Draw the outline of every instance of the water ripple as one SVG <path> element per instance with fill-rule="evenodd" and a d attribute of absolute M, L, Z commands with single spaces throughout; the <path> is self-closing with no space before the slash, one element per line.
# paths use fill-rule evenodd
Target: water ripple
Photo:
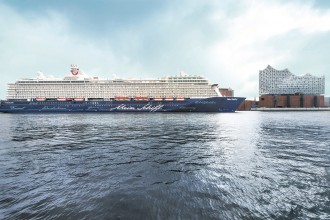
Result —
<path fill-rule="evenodd" d="M 330 219 L 330 121 L 328 112 L 278 112 L 274 113 L 254 112 L 242 112 L 233 114 L 66 114 L 54 115 L 50 114 L 22 115 L 0 114 L 0 205 L 0 219 L 6 219 L 306 219 L 310 218 L 323 219 Z"/>

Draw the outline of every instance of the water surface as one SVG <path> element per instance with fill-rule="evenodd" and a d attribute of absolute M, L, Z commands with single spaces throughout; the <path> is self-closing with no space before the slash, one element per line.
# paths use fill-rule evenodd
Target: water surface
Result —
<path fill-rule="evenodd" d="M 311 218 L 330 219 L 330 112 L 239 112 L 237 113 L 202 113 L 106 114 L 0 114 L 0 219 L 6 219 L 203 219 L 302 219 Z"/>

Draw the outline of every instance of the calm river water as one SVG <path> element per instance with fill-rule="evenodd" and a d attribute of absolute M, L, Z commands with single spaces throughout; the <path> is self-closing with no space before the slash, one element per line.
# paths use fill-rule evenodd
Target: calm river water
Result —
<path fill-rule="evenodd" d="M 236 113 L 205 113 L 103 114 L 0 114 L 0 219 L 304 219 L 309 218 L 330 219 L 330 112 L 238 112 Z"/>

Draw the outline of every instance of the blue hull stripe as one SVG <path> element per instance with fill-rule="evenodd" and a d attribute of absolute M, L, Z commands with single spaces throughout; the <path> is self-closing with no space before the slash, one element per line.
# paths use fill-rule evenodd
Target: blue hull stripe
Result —
<path fill-rule="evenodd" d="M 55 113 L 96 112 L 234 112 L 245 99 L 240 97 L 212 97 L 210 98 L 197 98 L 187 99 L 183 101 L 2 101 L 0 108 L 0 112 L 11 113 L 44 113 L 48 112 Z"/>

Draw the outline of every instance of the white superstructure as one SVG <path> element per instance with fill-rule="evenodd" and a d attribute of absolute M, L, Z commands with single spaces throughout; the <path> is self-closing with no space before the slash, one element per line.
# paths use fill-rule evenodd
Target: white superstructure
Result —
<path fill-rule="evenodd" d="M 197 97 L 209 97 L 220 96 L 219 89 L 217 84 L 211 84 L 206 78 L 199 76 L 190 76 L 181 72 L 178 76 L 165 77 L 160 79 L 145 80 L 137 79 L 116 79 L 106 80 L 95 77 L 89 77 L 82 72 L 77 65 L 71 65 L 71 72 L 73 74 L 62 79 L 58 79 L 46 77 L 40 72 L 38 72 L 38 77 L 33 79 L 28 79 L 20 80 L 14 83 L 9 83 L 7 98 L 10 99 L 32 99 L 37 97 L 52 98 L 82 98 L 86 99 L 101 98 L 105 100 L 117 97 L 144 97 L 155 98 L 180 97 L 184 98 Z"/>
<path fill-rule="evenodd" d="M 295 93 L 307 94 L 320 95 L 325 93 L 325 77 L 323 76 L 319 77 L 313 76 L 310 74 L 306 74 L 301 76 L 297 76 L 293 74 L 287 69 L 281 70 L 277 70 L 272 67 L 269 64 L 266 69 L 259 71 L 259 95 L 266 95 L 271 94 L 275 95 L 282 94 L 297 94 Z"/>

